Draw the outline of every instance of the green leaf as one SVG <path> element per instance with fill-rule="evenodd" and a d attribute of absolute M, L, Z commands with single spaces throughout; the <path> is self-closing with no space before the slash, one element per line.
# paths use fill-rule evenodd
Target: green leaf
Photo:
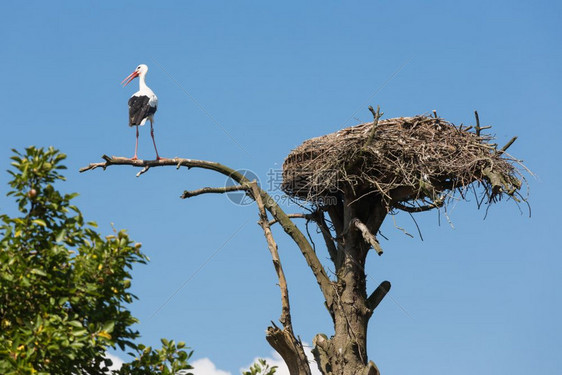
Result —
<path fill-rule="evenodd" d="M 67 230 L 63 229 L 57 234 L 55 241 L 56 239 L 56 242 L 61 242 L 64 238 L 66 235 L 66 231 Z"/>
<path fill-rule="evenodd" d="M 83 336 L 87 334 L 88 332 L 87 330 L 83 329 L 84 330 L 73 331 L 72 334 L 74 336 Z"/>
<path fill-rule="evenodd" d="M 73 321 L 69 321 L 68 324 L 74 327 L 78 328 L 82 328 L 84 327 L 82 323 L 78 321 L 74 320 Z"/>
<path fill-rule="evenodd" d="M 0 215 L 0 302 L 2 313 L 0 321 L 0 374 L 27 374 L 44 375 L 66 373 L 82 373 L 89 369 L 83 365 L 103 363 L 104 354 L 110 347 L 132 348 L 140 358 L 138 362 L 133 361 L 126 375 L 153 373 L 162 375 L 176 373 L 183 369 L 191 368 L 187 362 L 191 354 L 180 350 L 186 345 L 180 342 L 177 346 L 170 339 L 162 349 L 154 350 L 136 343 L 139 333 L 132 328 L 138 321 L 127 308 L 126 301 L 132 302 L 134 295 L 125 291 L 131 284 L 130 269 L 137 263 L 145 263 L 148 259 L 124 230 L 115 230 L 115 235 L 107 238 L 96 232 L 96 224 L 88 221 L 71 201 L 77 194 L 58 191 L 58 184 L 65 179 L 60 173 L 65 168 L 62 162 L 66 156 L 51 146 L 47 149 L 31 146 L 22 153 L 15 151 L 8 173 L 9 187 L 8 195 L 14 202 L 17 209 L 12 217 L 5 214 Z M 37 193 L 30 194 L 32 188 Z"/>
<path fill-rule="evenodd" d="M 108 332 L 109 333 L 113 332 L 114 327 L 115 325 L 115 321 L 109 321 L 103 326 L 102 331 Z"/>
<path fill-rule="evenodd" d="M 30 272 L 34 274 L 36 274 L 42 276 L 47 276 L 47 272 L 46 274 L 43 270 L 37 269 L 32 269 Z"/>
<path fill-rule="evenodd" d="M 35 219 L 31 221 L 36 224 L 41 226 L 46 227 L 46 224 L 44 220 L 40 219 Z"/>

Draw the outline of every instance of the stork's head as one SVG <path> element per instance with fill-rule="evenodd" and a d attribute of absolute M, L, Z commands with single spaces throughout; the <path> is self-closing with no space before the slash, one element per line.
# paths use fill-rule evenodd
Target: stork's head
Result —
<path fill-rule="evenodd" d="M 123 88 L 135 78 L 139 76 L 145 76 L 148 70 L 148 66 L 144 64 L 140 64 L 134 71 L 120 83 L 124 85 Z"/>

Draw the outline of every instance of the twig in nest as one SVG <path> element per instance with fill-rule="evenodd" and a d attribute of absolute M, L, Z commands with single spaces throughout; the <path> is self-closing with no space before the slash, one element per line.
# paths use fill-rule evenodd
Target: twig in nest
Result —
<path fill-rule="evenodd" d="M 445 205 L 444 210 L 444 214 L 446 218 L 447 222 L 448 222 L 452 229 L 455 229 L 454 225 L 451 220 L 448 214 L 447 208 Z M 488 209 L 490 206 L 491 205 L 488 205 Z M 486 211 L 486 216 L 487 214 L 487 209 Z"/>
<path fill-rule="evenodd" d="M 409 213 L 416 213 L 428 211 L 435 208 L 439 208 L 443 206 L 444 204 L 444 198 L 436 198 L 435 201 L 429 204 L 421 206 L 411 206 L 403 205 L 403 204 L 399 202 L 395 202 L 394 201 L 393 206 L 399 209 Z"/>
<path fill-rule="evenodd" d="M 347 191 L 351 202 L 358 199 L 381 196 L 387 206 L 410 212 L 419 212 L 440 207 L 441 203 L 412 208 L 408 205 L 400 202 L 421 200 L 427 197 L 446 194 L 453 196 L 457 194 L 465 200 L 465 188 L 472 184 L 488 180 L 489 175 L 501 177 L 502 189 L 498 189 L 499 185 L 483 183 L 481 187 L 490 203 L 496 202 L 499 195 L 513 196 L 520 188 L 517 178 L 521 176 L 517 168 L 525 168 L 520 161 L 496 151 L 491 142 L 493 136 L 480 134 L 483 128 L 477 118 L 478 135 L 466 128 L 461 129 L 441 118 L 436 118 L 432 115 L 386 119 L 358 125 L 306 141 L 290 153 L 283 165 L 283 190 L 288 196 L 322 206 L 328 199 Z M 375 120 L 380 112 L 373 109 Z"/>
<path fill-rule="evenodd" d="M 393 221 L 395 228 L 396 228 L 403 232 L 403 233 L 411 238 L 414 238 L 414 236 L 408 232 L 403 228 L 397 225 L 397 223 L 395 217 L 397 215 L 392 215 Z"/>
<path fill-rule="evenodd" d="M 511 140 L 496 153 L 499 155 L 500 155 L 504 153 L 517 139 L 519 137 L 515 136 L 514 136 Z"/>
<path fill-rule="evenodd" d="M 484 130 L 492 128 L 492 126 L 480 126 L 480 122 L 478 113 L 479 112 L 475 111 L 475 117 L 477 125 L 475 127 L 475 134 L 478 136 L 480 136 L 482 130 Z M 470 126 L 467 128 L 463 130 L 467 131 L 469 130 L 473 127 L 471 126 Z"/>
<path fill-rule="evenodd" d="M 380 112 L 380 106 L 377 106 L 377 111 L 375 112 L 372 106 L 368 106 L 369 111 L 373 114 L 374 121 L 373 119 L 373 125 L 370 133 L 367 139 L 363 148 L 364 149 L 365 149 L 370 146 L 375 135 L 377 128 L 379 119 L 382 117 L 383 113 Z"/>
<path fill-rule="evenodd" d="M 421 240 L 422 241 L 424 240 L 423 237 L 421 230 L 416 220 L 412 214 L 413 213 L 408 212 L 408 213 L 413 221 L 416 227 Z"/>
<path fill-rule="evenodd" d="M 479 116 L 477 111 L 476 110 L 474 111 L 476 123 L 475 130 L 477 136 L 480 136 L 481 129 L 480 124 Z"/>

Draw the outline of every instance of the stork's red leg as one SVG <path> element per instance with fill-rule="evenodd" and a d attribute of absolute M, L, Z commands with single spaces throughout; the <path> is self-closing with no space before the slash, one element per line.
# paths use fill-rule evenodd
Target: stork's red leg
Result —
<path fill-rule="evenodd" d="M 156 159 L 159 160 L 163 159 L 164 158 L 160 158 L 158 152 L 155 141 L 154 137 L 154 133 L 152 120 L 150 120 L 151 128 L 151 135 L 155 149 L 156 155 Z"/>
<path fill-rule="evenodd" d="M 136 135 L 135 152 L 133 157 L 132 160 L 136 160 L 138 159 L 137 154 L 138 148 L 139 130 L 137 125 L 136 128 Z"/>

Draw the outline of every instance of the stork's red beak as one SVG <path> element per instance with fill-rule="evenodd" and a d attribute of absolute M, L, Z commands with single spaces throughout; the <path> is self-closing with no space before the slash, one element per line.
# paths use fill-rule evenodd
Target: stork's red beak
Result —
<path fill-rule="evenodd" d="M 121 83 L 123 86 L 124 87 L 129 83 L 140 74 L 136 71 L 135 71 L 132 73 L 124 79 Z"/>

